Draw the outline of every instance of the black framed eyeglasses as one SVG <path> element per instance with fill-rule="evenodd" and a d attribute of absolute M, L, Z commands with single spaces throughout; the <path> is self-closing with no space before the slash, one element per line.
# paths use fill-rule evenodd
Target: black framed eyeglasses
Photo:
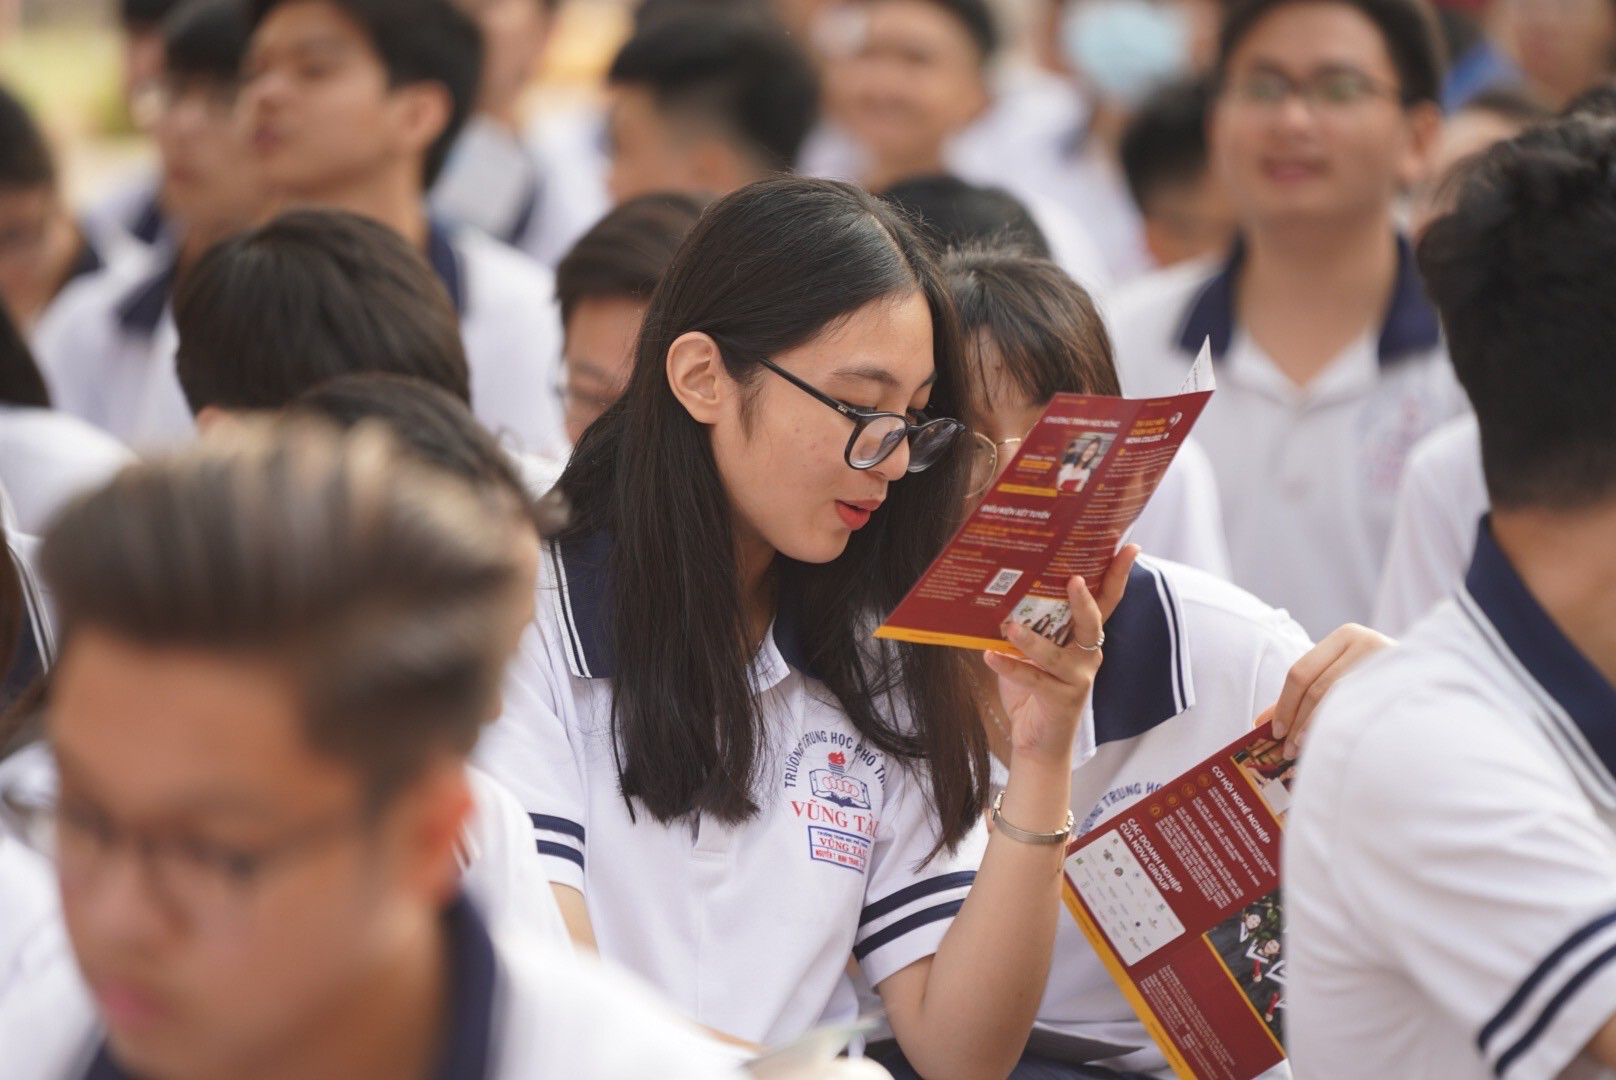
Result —
<path fill-rule="evenodd" d="M 946 418 L 928 419 L 920 413 L 921 423 L 912 423 L 903 414 L 861 409 L 837 400 L 788 372 L 767 358 L 759 358 L 763 366 L 853 422 L 854 428 L 844 451 L 844 458 L 851 468 L 862 471 L 870 469 L 886 460 L 906 438 L 909 442 L 910 456 L 907 471 L 913 473 L 923 471 L 937 462 L 965 429 L 965 425 L 957 420 Z"/>

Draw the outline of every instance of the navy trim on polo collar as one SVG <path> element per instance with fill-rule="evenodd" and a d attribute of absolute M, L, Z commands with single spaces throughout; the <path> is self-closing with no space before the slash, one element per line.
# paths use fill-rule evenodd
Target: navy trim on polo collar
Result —
<path fill-rule="evenodd" d="M 459 253 L 454 245 L 450 229 L 442 223 L 434 219 L 429 222 L 426 250 L 425 254 L 432 268 L 446 289 L 457 313 L 464 314 L 466 301 L 464 273 Z"/>
<path fill-rule="evenodd" d="M 609 562 L 611 542 L 607 534 L 598 532 L 584 536 L 569 536 L 548 544 L 548 552 L 556 578 L 557 610 L 562 624 L 569 668 L 574 675 L 586 678 L 610 678 L 616 673 L 616 661 L 606 614 L 613 594 Z M 790 666 L 814 678 L 810 647 L 802 632 L 790 575 L 785 575 L 772 634 L 776 648 Z"/>
<path fill-rule="evenodd" d="M 131 236 L 149 246 L 155 246 L 167 232 L 167 222 L 162 205 L 160 195 L 155 191 L 142 205 L 139 211 L 130 223 L 129 230 Z"/>
<path fill-rule="evenodd" d="M 1491 534 L 1490 515 L 1480 523 L 1474 557 L 1465 579 L 1465 589 L 1504 644 L 1542 689 L 1558 703 L 1609 772 L 1616 775 L 1616 689 L 1565 634 L 1535 599 Z"/>
<path fill-rule="evenodd" d="M 443 1048 L 430 1075 L 431 1080 L 486 1080 L 491 1074 L 492 1046 L 498 967 L 494 946 L 483 922 L 470 903 L 462 895 L 444 912 L 444 921 L 449 937 L 450 1009 Z M 83 1080 L 134 1080 L 133 1074 L 127 1073 L 112 1058 L 103 1041 Z"/>
<path fill-rule="evenodd" d="M 1177 601 L 1164 575 L 1155 567 L 1136 563 L 1121 601 L 1106 625 L 1106 658 L 1093 688 L 1097 744 L 1133 738 L 1182 713 L 1194 703 L 1189 656 Z M 563 538 L 548 545 L 556 584 L 556 603 L 571 673 L 584 678 L 609 678 L 617 671 L 605 611 L 612 595 L 609 563 L 610 539 L 603 533 Z M 773 631 L 775 646 L 790 666 L 813 677 L 810 643 L 804 639 L 789 584 L 783 587 Z"/>
<path fill-rule="evenodd" d="M 1425 295 L 1409 241 L 1400 234 L 1396 237 L 1398 260 L 1397 277 L 1378 340 L 1377 352 L 1381 365 L 1386 366 L 1409 355 L 1436 347 L 1441 341 L 1439 317 Z M 1210 339 L 1213 359 L 1221 361 L 1233 341 L 1236 319 L 1236 287 L 1239 268 L 1245 256 L 1244 241 L 1237 239 L 1227 261 L 1195 294 L 1185 312 L 1176 344 L 1184 352 L 1194 357 L 1204 340 Z"/>
<path fill-rule="evenodd" d="M 1142 563 L 1134 564 L 1122 599 L 1105 626 L 1105 656 L 1093 686 L 1093 709 L 1096 745 L 1136 738 L 1187 710 L 1194 702 L 1189 656 L 1176 597 L 1162 571 Z"/>
<path fill-rule="evenodd" d="M 149 336 L 154 334 L 169 304 L 177 277 L 177 261 L 172 259 L 165 262 L 160 270 L 142 281 L 125 295 L 116 308 L 116 317 L 121 328 L 125 333 Z"/>

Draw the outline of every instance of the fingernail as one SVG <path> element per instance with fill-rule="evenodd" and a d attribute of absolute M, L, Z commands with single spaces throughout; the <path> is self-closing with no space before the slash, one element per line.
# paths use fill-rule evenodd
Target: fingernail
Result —
<path fill-rule="evenodd" d="M 1012 640 L 1018 640 L 1028 633 L 1025 627 L 1018 623 L 1011 623 L 1007 630 L 1006 636 Z"/>
<path fill-rule="evenodd" d="M 1081 575 L 1074 575 L 1074 579 L 1078 587 L 1082 588 L 1086 588 L 1086 579 Z"/>

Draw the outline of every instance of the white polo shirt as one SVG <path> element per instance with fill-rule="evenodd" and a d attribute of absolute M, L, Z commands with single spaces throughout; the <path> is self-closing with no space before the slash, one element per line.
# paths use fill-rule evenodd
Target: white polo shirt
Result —
<path fill-rule="evenodd" d="M 679 1017 L 636 980 L 591 958 L 485 924 L 473 905 L 462 898 L 446 912 L 451 987 L 442 1044 L 429 1080 L 531 1080 L 538 1077 L 584 1077 L 601 1080 L 637 1080 L 650 1076 L 700 1080 L 741 1080 L 738 1050 L 721 1045 Z M 105 1052 L 102 1032 L 58 921 L 35 935 L 25 993 L 0 996 L 0 1056 L 8 1075 L 38 1080 L 130 1080 Z"/>
<path fill-rule="evenodd" d="M 1200 569 L 1226 580 L 1232 575 L 1215 472 L 1207 455 L 1193 436 L 1184 442 L 1127 538 L 1149 555 Z"/>
<path fill-rule="evenodd" d="M 42 317 L 35 338 L 36 353 L 58 408 L 91 422 L 142 453 L 158 452 L 194 438 L 195 425 L 175 372 L 176 337 L 169 305 L 177 272 L 172 256 L 150 251 L 71 285 Z M 555 389 L 561 338 L 553 279 L 546 269 L 472 229 L 452 230 L 433 224 L 425 253 L 461 316 L 461 332 L 468 361 L 474 414 L 490 429 L 508 437 L 521 448 L 551 455 L 566 451 L 563 416 Z"/>
<path fill-rule="evenodd" d="M 1474 547 L 1477 522 L 1488 511 L 1489 501 L 1481 459 L 1479 426 L 1472 414 L 1446 424 L 1423 439 L 1411 453 L 1397 502 L 1396 514 L 1371 625 L 1392 636 L 1400 635 L 1460 584 Z"/>
<path fill-rule="evenodd" d="M 21 529 L 39 536 L 64 502 L 85 491 L 99 486 L 135 458 L 120 442 L 87 422 L 58 410 L 0 404 L 0 479 L 12 501 Z"/>
<path fill-rule="evenodd" d="M 1305 633 L 1292 619 L 1231 584 L 1195 569 L 1142 557 L 1132 572 L 1122 600 L 1106 625 L 1106 653 L 1077 737 L 1071 805 L 1080 835 L 1126 809 L 1251 730 L 1258 715 L 1277 700 L 1290 667 L 1312 647 Z M 1035 1049 L 1058 1054 L 1044 1034 L 1065 1036 L 1068 1053 L 1085 1059 L 1079 1041 L 1136 1049 L 1132 1053 L 1092 1051 L 1106 1067 L 1171 1075 L 1166 1061 L 1073 918 L 1063 911 L 1057 930 L 1054 960 L 1039 1011 Z"/>
<path fill-rule="evenodd" d="M 1305 388 L 1293 384 L 1237 324 L 1235 293 L 1241 248 L 1225 264 L 1197 261 L 1145 278 L 1116 296 L 1107 309 L 1124 390 L 1133 396 L 1169 392 L 1178 386 L 1204 341 L 1210 338 L 1219 388 L 1197 423 L 1195 434 L 1217 470 L 1234 581 L 1268 603 L 1288 609 L 1311 634 L 1320 638 L 1345 622 L 1369 622 L 1405 461 L 1418 439 L 1468 407 L 1442 346 L 1436 314 L 1423 296 L 1410 248 L 1399 240 L 1399 273 L 1382 325 L 1366 331 Z"/>
<path fill-rule="evenodd" d="M 1538 604 L 1484 525 L 1462 590 L 1423 619 L 1395 649 L 1372 661 L 1331 692 L 1314 723 L 1300 769 L 1285 845 L 1290 1050 L 1299 1074 L 1308 1077 L 1396 1077 L 1414 1080 L 1609 1076 L 1579 1055 L 1616 1010 L 1616 690 L 1605 680 Z"/>
<path fill-rule="evenodd" d="M 735 827 L 704 817 L 689 824 L 661 825 L 640 807 L 632 819 L 620 791 L 610 728 L 613 658 L 602 606 L 609 599 L 604 536 L 547 546 L 535 619 L 506 683 L 504 716 L 479 743 L 477 760 L 515 792 L 529 811 L 551 880 L 583 892 L 602 956 L 638 971 L 699 1023 L 747 1041 L 780 1044 L 820 1023 L 852 1019 L 857 1005 L 844 971 L 853 955 L 874 984 L 936 951 L 970 887 L 987 838 L 979 828 L 959 848 L 920 866 L 939 834 L 923 779 L 864 744 L 824 686 L 805 672 L 788 603 L 755 658 L 752 671 L 772 737 L 754 796 L 760 814 Z"/>

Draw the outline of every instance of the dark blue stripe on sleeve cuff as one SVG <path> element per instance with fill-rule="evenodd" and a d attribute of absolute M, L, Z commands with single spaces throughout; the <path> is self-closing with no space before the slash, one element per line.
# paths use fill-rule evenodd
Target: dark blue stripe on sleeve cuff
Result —
<path fill-rule="evenodd" d="M 585 841 L 586 834 L 585 829 L 581 824 L 564 818 L 533 813 L 529 813 L 530 823 L 537 829 L 570 836 L 581 842 Z"/>
<path fill-rule="evenodd" d="M 861 962 L 871 953 L 901 936 L 928 924 L 955 916 L 965 901 L 958 900 L 925 909 L 910 915 L 875 933 L 855 945 L 853 951 L 855 958 Z"/>
<path fill-rule="evenodd" d="M 974 871 L 960 871 L 915 883 L 865 907 L 861 914 L 859 922 L 861 926 L 892 912 L 914 901 L 936 893 L 972 884 L 976 875 Z"/>
<path fill-rule="evenodd" d="M 1616 945 L 1600 953 L 1572 977 L 1565 985 L 1546 1005 L 1536 1020 L 1521 1038 L 1500 1056 L 1494 1067 L 1495 1074 L 1502 1077 L 1517 1060 L 1529 1051 L 1577 991 L 1616 957 Z"/>
<path fill-rule="evenodd" d="M 584 868 L 585 861 L 583 852 L 564 844 L 545 841 L 536 841 L 536 847 L 539 855 L 565 859 L 578 865 L 580 869 Z"/>
<path fill-rule="evenodd" d="M 1488 1045 L 1501 1027 L 1510 1022 L 1526 1001 L 1566 956 L 1593 936 L 1616 922 L 1616 911 L 1599 917 L 1576 931 L 1543 959 L 1480 1032 L 1477 1039 L 1478 1048 L 1484 1056 L 1488 1054 Z"/>

